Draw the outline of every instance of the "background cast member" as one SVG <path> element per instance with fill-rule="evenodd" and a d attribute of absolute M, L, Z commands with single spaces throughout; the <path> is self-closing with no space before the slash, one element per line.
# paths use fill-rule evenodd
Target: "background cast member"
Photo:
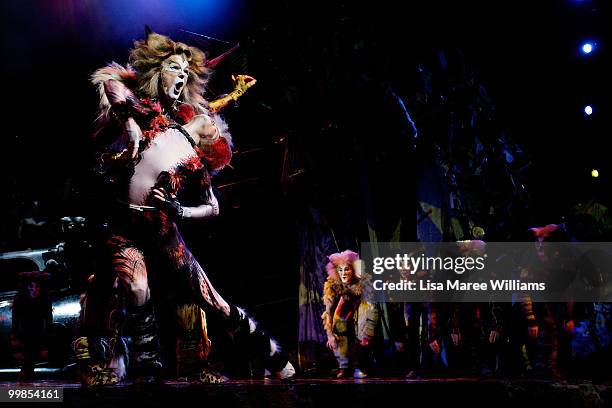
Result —
<path fill-rule="evenodd" d="M 368 364 L 367 358 L 371 342 L 376 333 L 379 316 L 378 306 L 367 299 L 367 288 L 366 279 L 361 279 L 358 253 L 348 250 L 328 256 L 330 262 L 326 266 L 328 277 L 324 285 L 323 301 L 326 307 L 322 317 L 327 336 L 327 346 L 333 351 L 339 366 L 337 377 L 341 378 L 351 374 L 356 378 L 364 378 L 368 376 L 361 370 Z M 354 372 L 348 371 L 354 367 Z"/>

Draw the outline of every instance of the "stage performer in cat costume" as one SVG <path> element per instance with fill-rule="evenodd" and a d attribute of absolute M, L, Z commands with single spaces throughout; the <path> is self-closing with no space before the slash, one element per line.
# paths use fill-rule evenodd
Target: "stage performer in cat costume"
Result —
<path fill-rule="evenodd" d="M 195 315 L 181 320 L 200 319 L 199 309 L 222 317 L 229 333 L 246 333 L 265 355 L 266 368 L 278 378 L 289 378 L 296 371 L 282 354 L 276 342 L 268 337 L 244 311 L 226 301 L 214 288 L 200 265 L 186 246 L 177 228 L 177 223 L 213 217 L 219 215 L 219 205 L 212 189 L 211 176 L 230 163 L 232 143 L 228 127 L 217 112 L 237 99 L 257 81 L 248 75 L 233 76 L 235 89 L 223 98 L 208 102 L 203 97 L 209 66 L 201 50 L 148 30 L 146 40 L 136 41 L 130 53 L 130 64 L 126 67 L 113 63 L 96 71 L 91 78 L 100 95 L 100 107 L 95 138 L 97 144 L 104 147 L 98 156 L 97 169 L 109 188 L 105 208 L 113 211 L 108 223 L 110 231 L 103 244 L 107 265 L 91 279 L 91 286 L 83 300 L 81 327 L 82 336 L 75 341 L 74 348 L 81 363 L 84 385 L 115 384 L 126 376 L 126 366 L 136 381 L 159 381 L 162 369 L 158 328 L 153 300 L 166 298 L 169 293 L 177 298 L 177 317 L 189 310 Z M 190 304 L 197 305 L 197 309 L 186 307 Z"/>
<path fill-rule="evenodd" d="M 351 376 L 358 378 L 368 377 L 363 370 L 368 363 L 368 357 L 372 340 L 375 335 L 379 317 L 378 306 L 370 301 L 366 295 L 368 284 L 367 279 L 362 279 L 359 256 L 354 251 L 346 250 L 340 253 L 333 254 L 328 257 L 329 262 L 326 266 L 328 277 L 324 285 L 323 299 L 325 307 L 325 311 L 322 316 L 324 327 L 328 338 L 327 345 L 329 349 L 333 351 L 339 366 L 336 378 Z"/>

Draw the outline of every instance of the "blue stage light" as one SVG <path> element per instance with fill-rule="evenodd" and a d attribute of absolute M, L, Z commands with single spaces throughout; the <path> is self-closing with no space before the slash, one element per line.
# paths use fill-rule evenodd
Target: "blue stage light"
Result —
<path fill-rule="evenodd" d="M 595 44 L 591 42 L 587 42 L 582 45 L 581 49 L 583 53 L 583 54 L 587 55 L 592 53 L 593 52 L 595 48 Z"/>
<path fill-rule="evenodd" d="M 592 106 L 588 105 L 587 104 L 584 108 L 584 113 L 588 116 L 592 115 L 593 114 L 593 110 Z"/>

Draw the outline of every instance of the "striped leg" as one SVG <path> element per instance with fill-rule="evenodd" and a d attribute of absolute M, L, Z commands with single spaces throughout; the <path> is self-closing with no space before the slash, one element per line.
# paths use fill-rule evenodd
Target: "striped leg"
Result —
<path fill-rule="evenodd" d="M 114 271 L 116 275 L 118 284 L 124 288 L 128 296 L 127 309 L 127 328 L 131 337 L 130 352 L 131 359 L 134 369 L 134 374 L 138 381 L 147 382 L 157 381 L 161 378 L 162 364 L 160 353 L 160 343 L 158 335 L 158 330 L 149 289 L 146 264 L 142 252 L 135 247 L 125 247 L 115 252 L 112 259 Z"/>

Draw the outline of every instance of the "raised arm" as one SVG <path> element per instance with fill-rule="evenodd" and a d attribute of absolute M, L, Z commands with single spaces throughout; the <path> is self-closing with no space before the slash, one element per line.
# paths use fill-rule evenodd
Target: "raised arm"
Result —
<path fill-rule="evenodd" d="M 131 90 L 125 85 L 125 81 L 133 81 L 135 73 L 117 64 L 113 63 L 96 71 L 92 76 L 91 81 L 98 89 L 100 100 L 100 111 L 97 121 L 100 126 L 111 120 L 115 120 L 122 124 L 124 131 L 124 135 L 127 140 L 127 147 L 118 153 L 114 154 L 107 154 L 102 159 L 106 161 L 130 158 L 135 158 L 138 152 L 139 144 L 142 134 L 141 130 L 135 119 L 135 115 L 144 114 L 143 108 Z"/>
<path fill-rule="evenodd" d="M 137 156 L 142 135 L 141 129 L 134 118 L 132 110 L 135 104 L 135 99 L 133 93 L 121 82 L 117 80 L 111 79 L 103 83 L 105 93 L 110 105 L 110 112 L 114 115 L 116 119 L 123 123 L 125 133 L 128 143 L 127 148 L 123 150 L 118 158 L 129 158 L 133 159 Z"/>
<path fill-rule="evenodd" d="M 209 109 L 212 113 L 216 113 L 220 111 L 224 108 L 229 104 L 236 101 L 251 87 L 256 84 L 257 81 L 253 77 L 246 75 L 232 75 L 232 79 L 234 84 L 234 90 L 227 95 L 223 97 L 213 101 L 209 102 Z"/>

